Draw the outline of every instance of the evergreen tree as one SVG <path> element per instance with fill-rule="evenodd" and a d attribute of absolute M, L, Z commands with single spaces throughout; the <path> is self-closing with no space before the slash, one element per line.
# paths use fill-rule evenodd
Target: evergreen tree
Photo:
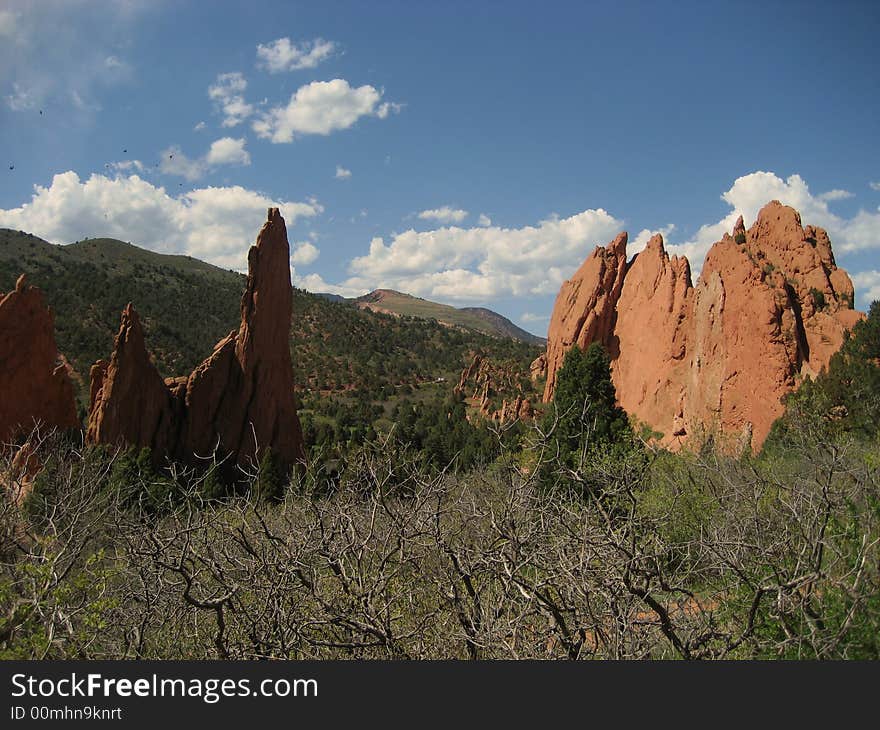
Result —
<path fill-rule="evenodd" d="M 283 499 L 285 487 L 285 481 L 283 472 L 271 447 L 267 447 L 263 452 L 260 462 L 258 475 L 254 485 L 258 501 L 277 502 Z"/>
<path fill-rule="evenodd" d="M 543 429 L 549 434 L 552 463 L 542 466 L 542 483 L 555 484 L 564 470 L 580 472 L 586 483 L 590 481 L 583 472 L 588 469 L 591 461 L 609 452 L 625 449 L 633 444 L 632 431 L 625 411 L 617 405 L 616 391 L 611 379 L 610 358 L 600 343 L 592 343 L 585 351 L 576 346 L 569 350 L 557 375 L 557 382 L 553 403 L 544 416 Z"/>
<path fill-rule="evenodd" d="M 767 453 L 782 450 L 803 440 L 806 433 L 826 439 L 846 434 L 869 439 L 876 438 L 880 432 L 880 300 L 871 304 L 867 319 L 857 323 L 839 351 L 832 356 L 827 370 L 822 372 L 815 380 L 808 379 L 786 399 L 786 412 L 775 423 L 763 449 Z"/>

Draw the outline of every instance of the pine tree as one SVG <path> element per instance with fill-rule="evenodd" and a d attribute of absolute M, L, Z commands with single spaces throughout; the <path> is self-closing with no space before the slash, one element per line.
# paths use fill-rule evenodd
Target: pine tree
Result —
<path fill-rule="evenodd" d="M 285 484 L 282 470 L 271 447 L 267 447 L 263 452 L 255 485 L 256 496 L 259 501 L 276 502 L 283 500 Z"/>
<path fill-rule="evenodd" d="M 542 482 L 546 484 L 556 483 L 565 470 L 581 472 L 599 455 L 628 447 L 633 443 L 632 431 L 625 411 L 617 405 L 615 388 L 611 379 L 610 358 L 600 343 L 592 343 L 585 351 L 576 346 L 569 350 L 557 375 L 557 384 L 552 405 L 546 412 L 543 425 L 545 433 L 549 433 L 552 462 L 543 467 Z"/>

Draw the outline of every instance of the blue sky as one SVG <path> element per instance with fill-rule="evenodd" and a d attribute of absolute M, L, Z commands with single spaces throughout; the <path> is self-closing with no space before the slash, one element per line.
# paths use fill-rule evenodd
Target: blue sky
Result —
<path fill-rule="evenodd" d="M 247 251 L 270 204 L 280 204 L 288 222 L 295 282 L 310 289 L 355 294 L 383 285 L 457 305 L 486 305 L 543 335 L 557 290 L 593 247 L 628 229 L 634 254 L 654 230 L 663 232 L 671 253 L 687 254 L 698 271 L 706 250 L 742 212 L 750 224 L 761 205 L 776 197 L 800 209 L 804 222 L 828 227 L 839 263 L 854 277 L 859 307 L 880 296 L 880 53 L 880 7 L 877 3 L 741 2 L 605 3 L 253 2 L 0 0 L 0 225 L 27 230 L 59 244 L 106 234 L 163 252 L 188 253 L 229 268 L 245 269 Z"/>

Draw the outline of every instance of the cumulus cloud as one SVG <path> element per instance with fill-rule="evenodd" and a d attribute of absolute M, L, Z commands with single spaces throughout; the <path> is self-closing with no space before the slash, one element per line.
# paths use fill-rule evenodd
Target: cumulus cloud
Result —
<path fill-rule="evenodd" d="M 246 142 L 245 138 L 237 138 L 223 137 L 213 142 L 205 155 L 194 159 L 189 157 L 177 146 L 168 147 L 160 153 L 160 171 L 164 174 L 179 176 L 191 181 L 201 178 L 213 168 L 220 165 L 251 165 L 250 155 L 245 148 Z"/>
<path fill-rule="evenodd" d="M 246 102 L 243 95 L 247 88 L 247 81 L 241 72 L 231 72 L 218 75 L 216 81 L 208 88 L 208 95 L 215 103 L 218 110 L 223 116 L 222 127 L 234 127 L 243 122 L 254 113 L 254 107 Z"/>
<path fill-rule="evenodd" d="M 570 276 L 595 246 L 607 244 L 626 224 L 600 207 L 563 218 L 554 215 L 536 225 L 509 229 L 488 225 L 481 219 L 471 228 L 451 225 L 428 231 L 409 230 L 386 239 L 373 237 L 367 253 L 350 261 L 347 279 L 337 284 L 329 284 L 316 274 L 301 278 L 301 285 L 311 289 L 355 296 L 380 287 L 399 289 L 424 297 L 450 301 L 489 301 L 502 298 L 555 295 L 563 281 Z M 720 221 L 703 225 L 690 237 L 680 241 L 675 224 L 643 229 L 631 237 L 628 253 L 630 257 L 642 249 L 653 234 L 662 233 L 670 254 L 687 255 L 697 276 L 708 248 L 732 230 L 737 217 L 742 214 L 747 226 L 753 223 L 761 207 L 775 198 L 800 210 L 803 222 L 826 227 L 838 253 L 853 252 L 880 247 L 880 214 L 862 210 L 847 219 L 830 211 L 829 203 L 843 198 L 839 190 L 816 196 L 798 174 L 784 179 L 771 172 L 758 171 L 738 178 L 721 197 L 731 208 Z M 419 213 L 419 218 L 444 224 L 467 217 L 467 212 L 449 206 Z M 852 276 L 866 301 L 877 297 L 879 284 L 876 272 L 862 272 Z"/>
<path fill-rule="evenodd" d="M 228 137 L 224 137 L 214 141 L 211 145 L 209 150 L 205 158 L 205 162 L 209 165 L 251 165 L 251 160 L 250 156 L 245 148 L 246 140 L 243 138 L 236 139 Z"/>
<path fill-rule="evenodd" d="M 382 92 L 369 85 L 353 88 L 346 80 L 337 78 L 330 81 L 316 81 L 301 87 L 292 95 L 287 105 L 272 108 L 263 113 L 252 125 L 258 136 L 276 143 L 290 143 L 295 137 L 309 134 L 328 135 L 335 131 L 347 129 L 354 125 L 360 118 L 367 116 L 386 117 L 393 109 L 389 103 L 381 103 Z"/>
<path fill-rule="evenodd" d="M 491 226 L 492 222 L 490 217 L 483 213 L 480 213 L 478 220 L 478 225 L 482 227 L 486 227 Z"/>
<path fill-rule="evenodd" d="M 283 37 L 266 44 L 261 44 L 257 46 L 258 67 L 262 68 L 271 73 L 278 73 L 304 69 L 313 68 L 333 54 L 337 47 L 335 43 L 320 38 L 300 43 L 294 43 L 287 37 Z"/>
<path fill-rule="evenodd" d="M 292 281 L 294 285 L 302 289 L 315 293 L 329 293 L 348 298 L 354 298 L 363 295 L 368 291 L 359 286 L 349 286 L 345 284 L 341 284 L 328 282 L 318 273 L 311 273 L 306 275 L 302 275 L 293 268 L 292 271 Z"/>
<path fill-rule="evenodd" d="M 864 303 L 866 306 L 872 302 L 880 299 L 880 271 L 876 270 L 869 270 L 856 273 L 851 276 L 856 292 L 857 299 Z"/>
<path fill-rule="evenodd" d="M 319 249 L 309 241 L 296 243 L 291 254 L 291 260 L 292 264 L 305 266 L 314 262 L 319 257 Z"/>
<path fill-rule="evenodd" d="M 424 210 L 418 213 L 418 218 L 422 220 L 427 220 L 442 223 L 461 223 L 468 215 L 468 211 L 461 209 L 457 209 L 450 206 L 444 206 L 434 209 Z"/>
<path fill-rule="evenodd" d="M 193 127 L 193 131 L 202 131 L 207 128 L 206 127 L 206 123 L 204 121 L 200 121 Z"/>
<path fill-rule="evenodd" d="M 525 296 L 555 294 L 564 279 L 569 277 L 595 245 L 605 245 L 621 228 L 623 223 L 602 209 L 591 209 L 566 218 L 551 218 L 533 226 L 509 229 L 496 226 L 463 228 L 454 226 L 420 232 L 409 230 L 394 236 L 389 242 L 377 237 L 372 240 L 367 254 L 353 259 L 349 265 L 349 278 L 339 284 L 339 291 L 352 295 L 383 287 L 398 289 L 429 298 L 458 301 L 486 301 L 505 296 Z"/>
<path fill-rule="evenodd" d="M 869 183 L 869 185 L 871 189 L 876 191 L 880 191 L 880 182 L 875 182 L 873 181 Z"/>
<path fill-rule="evenodd" d="M 120 161 L 112 162 L 106 165 L 109 169 L 117 173 L 129 173 L 133 171 L 144 172 L 145 167 L 140 160 L 124 160 Z"/>
<path fill-rule="evenodd" d="M 758 171 L 737 178 L 729 190 L 720 196 L 732 209 L 720 221 L 701 226 L 689 240 L 667 246 L 670 254 L 687 255 L 696 275 L 709 248 L 725 234 L 732 230 L 738 216 L 742 215 L 747 228 L 754 222 L 760 209 L 768 202 L 775 199 L 798 210 L 804 223 L 820 226 L 827 230 L 837 253 L 845 253 L 880 248 L 880 213 L 860 210 L 851 218 L 841 217 L 831 211 L 828 203 L 848 196 L 841 196 L 842 191 L 813 195 L 804 179 L 795 173 L 784 179 L 772 172 Z"/>
<path fill-rule="evenodd" d="M 267 207 L 279 207 L 290 228 L 300 219 L 319 215 L 324 209 L 317 201 L 296 202 L 273 199 L 261 193 L 238 186 L 199 188 L 176 197 L 136 175 L 114 178 L 93 174 L 83 182 L 73 170 L 55 175 L 49 187 L 36 186 L 30 200 L 19 207 L 0 211 L 0 226 L 27 231 L 55 243 L 69 243 L 87 236 L 108 236 L 122 239 L 162 253 L 188 254 L 223 267 L 241 270 L 246 269 L 247 251 L 264 221 Z"/>
<path fill-rule="evenodd" d="M 347 179 L 351 178 L 352 174 L 351 170 L 345 168 L 341 166 L 337 165 L 335 173 L 335 179 Z"/>

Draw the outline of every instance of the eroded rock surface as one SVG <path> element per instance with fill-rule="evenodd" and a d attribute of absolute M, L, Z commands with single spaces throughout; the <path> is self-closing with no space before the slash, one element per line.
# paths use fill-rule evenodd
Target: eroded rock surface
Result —
<path fill-rule="evenodd" d="M 802 223 L 797 211 L 774 200 L 761 210 L 754 225 L 746 230 L 740 217 L 733 230 L 709 250 L 697 285 L 692 285 L 688 260 L 666 255 L 661 236 L 655 236 L 627 267 L 619 262 L 625 254 L 626 233 L 604 248 L 597 248 L 571 280 L 564 283 L 555 305 L 548 335 L 546 401 L 552 399 L 556 373 L 569 347 L 600 341 L 612 356 L 612 373 L 620 404 L 630 414 L 663 435 L 662 440 L 669 447 L 717 436 L 741 449 L 747 440 L 755 450 L 763 443 L 774 420 L 783 413 L 782 399 L 806 376 L 817 375 L 843 343 L 844 335 L 863 315 L 853 309 L 854 291 L 848 274 L 836 265 L 826 231 Z"/>
<path fill-rule="evenodd" d="M 17 281 L 15 290 L 5 295 L 0 294 L 0 443 L 5 443 L 31 431 L 37 423 L 44 427 L 72 428 L 78 425 L 73 388 L 66 363 L 58 353 L 54 337 L 54 315 L 45 303 L 42 291 L 28 284 L 24 274 Z"/>
<path fill-rule="evenodd" d="M 151 448 L 158 459 L 172 458 L 189 464 L 215 453 L 220 458 L 230 457 L 235 464 L 256 466 L 265 448 L 270 448 L 280 465 L 286 469 L 304 460 L 302 432 L 297 414 L 289 342 L 292 302 L 288 243 L 285 224 L 277 208 L 273 207 L 248 256 L 249 272 L 241 306 L 241 326 L 217 343 L 212 354 L 187 377 L 162 379 L 146 352 L 140 321 L 130 304 L 126 309 L 109 363 L 99 362 L 92 368 L 91 403 L 88 436 L 93 443 L 120 443 Z"/>

